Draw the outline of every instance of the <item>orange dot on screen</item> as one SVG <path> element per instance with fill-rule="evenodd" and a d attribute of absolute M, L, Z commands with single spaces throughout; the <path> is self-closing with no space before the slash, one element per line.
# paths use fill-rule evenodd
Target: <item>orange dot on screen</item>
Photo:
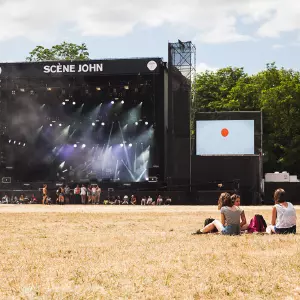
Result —
<path fill-rule="evenodd" d="M 223 137 L 227 137 L 229 134 L 229 130 L 225 128 L 221 130 L 221 133 Z"/>

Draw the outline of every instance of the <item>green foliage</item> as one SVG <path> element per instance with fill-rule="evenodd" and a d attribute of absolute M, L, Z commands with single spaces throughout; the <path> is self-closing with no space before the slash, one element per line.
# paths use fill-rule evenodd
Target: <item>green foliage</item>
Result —
<path fill-rule="evenodd" d="M 48 61 L 63 60 L 69 61 L 70 60 L 89 60 L 89 53 L 86 44 L 76 45 L 77 44 L 63 42 L 62 44 L 53 46 L 49 49 L 42 46 L 38 46 L 29 53 L 29 57 L 26 58 L 27 61 L 32 62 Z"/>
<path fill-rule="evenodd" d="M 266 155 L 265 167 L 265 171 L 286 170 L 300 175 L 300 137 L 300 73 L 292 70 L 278 69 L 274 63 L 267 65 L 266 69 L 256 74 L 252 75 L 246 74 L 242 68 L 235 68 L 229 67 L 213 72 L 208 71 L 197 75 L 194 88 L 196 93 L 192 109 L 192 113 L 207 111 L 256 111 L 262 110 L 264 117 L 264 151 Z"/>

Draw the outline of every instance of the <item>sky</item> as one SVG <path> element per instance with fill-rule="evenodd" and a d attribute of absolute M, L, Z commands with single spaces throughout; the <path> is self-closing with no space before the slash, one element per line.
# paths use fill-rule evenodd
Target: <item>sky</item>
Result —
<path fill-rule="evenodd" d="M 147 0 L 85 0 L 54 0 L 45 2 L 40 0 L 0 0 L 0 62 L 24 61 L 30 51 L 38 45 L 49 47 L 64 41 L 76 43 L 87 43 L 91 59 L 112 58 L 145 57 L 161 57 L 167 60 L 167 50 L 168 42 L 191 41 L 197 46 L 197 71 L 214 70 L 227 66 L 244 67 L 245 71 L 252 74 L 263 70 L 268 62 L 276 62 L 276 66 L 300 70 L 300 0 Z"/>

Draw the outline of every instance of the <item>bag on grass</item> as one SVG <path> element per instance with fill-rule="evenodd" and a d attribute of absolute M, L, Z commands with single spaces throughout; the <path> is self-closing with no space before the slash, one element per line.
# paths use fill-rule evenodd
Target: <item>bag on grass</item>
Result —
<path fill-rule="evenodd" d="M 216 220 L 212 218 L 207 218 L 206 220 L 205 218 L 204 227 L 213 222 L 214 221 Z M 218 232 L 217 228 L 215 228 L 210 232 L 214 232 L 212 233 L 217 232 Z"/>
<path fill-rule="evenodd" d="M 260 232 L 266 232 L 267 225 L 263 216 L 258 214 L 256 214 L 251 220 L 249 225 L 248 230 L 249 233 Z"/>

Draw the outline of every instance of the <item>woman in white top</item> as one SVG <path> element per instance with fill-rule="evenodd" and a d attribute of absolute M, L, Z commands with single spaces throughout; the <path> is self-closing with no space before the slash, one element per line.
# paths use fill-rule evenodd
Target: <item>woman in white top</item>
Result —
<path fill-rule="evenodd" d="M 275 191 L 274 196 L 275 206 L 273 207 L 271 225 L 267 227 L 266 232 L 270 234 L 274 233 L 279 234 L 296 234 L 296 212 L 294 207 L 291 203 L 286 201 L 286 195 L 284 189 L 279 189 Z"/>

